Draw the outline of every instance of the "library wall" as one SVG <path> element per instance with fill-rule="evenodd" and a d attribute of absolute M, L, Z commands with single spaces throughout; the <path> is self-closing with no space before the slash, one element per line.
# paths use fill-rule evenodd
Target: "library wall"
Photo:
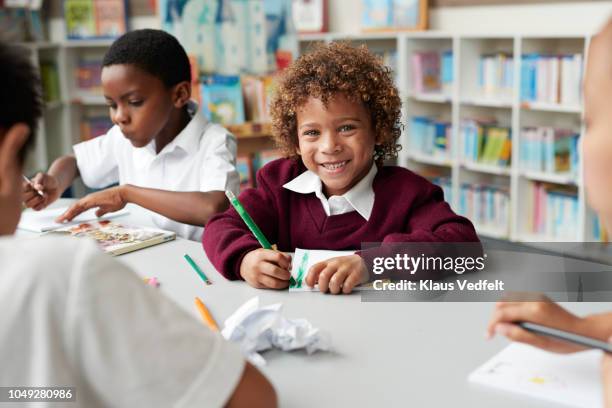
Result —
<path fill-rule="evenodd" d="M 465 33 L 578 33 L 588 33 L 595 32 L 607 19 L 612 17 L 612 1 L 577 1 L 568 2 L 533 4 L 513 4 L 489 6 L 476 6 L 434 7 L 430 9 L 430 25 L 431 29 L 451 32 L 456 34 Z M 344 33 L 358 33 L 361 29 L 361 2 L 353 0 L 329 0 L 330 31 Z"/>

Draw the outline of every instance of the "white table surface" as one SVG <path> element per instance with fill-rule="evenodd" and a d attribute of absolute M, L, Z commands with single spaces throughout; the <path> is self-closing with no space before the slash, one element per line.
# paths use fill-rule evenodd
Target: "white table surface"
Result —
<path fill-rule="evenodd" d="M 159 289 L 199 321 L 200 317 L 194 305 L 194 296 L 200 296 L 221 327 L 226 318 L 247 300 L 258 295 L 262 304 L 282 303 L 285 317 L 306 318 L 317 327 L 330 333 L 334 350 L 330 352 L 319 352 L 309 356 L 304 351 L 292 352 L 270 351 L 263 354 L 268 364 L 262 369 L 276 387 L 282 407 L 325 407 L 329 406 L 366 407 L 421 407 L 425 406 L 494 407 L 552 407 L 552 404 L 467 382 L 468 374 L 506 346 L 508 342 L 504 339 L 484 340 L 485 329 L 493 308 L 493 303 L 459 302 L 453 303 L 431 302 L 414 302 L 362 303 L 359 294 L 336 296 L 313 292 L 291 293 L 284 291 L 258 290 L 241 281 L 231 282 L 224 279 L 210 264 L 199 242 L 178 239 L 173 241 L 117 257 L 143 277 L 157 277 L 161 284 Z M 580 314 L 609 310 L 611 305 L 602 303 L 572 303 L 563 305 Z M 120 220 L 133 225 L 151 225 L 147 214 L 132 207 L 131 213 Z M 182 257 L 188 253 L 214 283 L 206 286 Z"/>

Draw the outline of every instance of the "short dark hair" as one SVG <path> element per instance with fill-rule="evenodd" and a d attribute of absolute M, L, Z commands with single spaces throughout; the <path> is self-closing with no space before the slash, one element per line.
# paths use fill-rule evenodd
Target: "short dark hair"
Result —
<path fill-rule="evenodd" d="M 183 81 L 191 82 L 191 72 L 189 59 L 184 49 L 175 37 L 161 30 L 149 29 L 141 29 L 126 33 L 113 42 L 103 59 L 102 67 L 120 64 L 133 65 L 158 78 L 169 88 Z"/>
<path fill-rule="evenodd" d="M 34 145 L 39 118 L 42 114 L 42 104 L 40 82 L 40 78 L 29 58 L 29 51 L 22 47 L 15 46 L 0 42 L 0 129 L 6 131 L 18 123 L 24 123 L 29 126 L 31 132 L 20 153 L 20 159 L 23 163 L 26 154 Z"/>

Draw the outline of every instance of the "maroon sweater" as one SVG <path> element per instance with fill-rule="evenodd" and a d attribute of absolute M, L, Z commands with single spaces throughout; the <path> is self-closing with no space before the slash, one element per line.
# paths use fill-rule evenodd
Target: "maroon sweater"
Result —
<path fill-rule="evenodd" d="M 327 217 L 320 200 L 313 194 L 300 194 L 281 187 L 306 170 L 301 161 L 281 158 L 266 165 L 257 174 L 257 188 L 246 190 L 240 194 L 239 198 L 245 208 L 270 242 L 277 244 L 279 251 L 292 252 L 296 249 L 361 250 L 361 243 L 384 242 L 479 242 L 473 226 L 469 220 L 455 214 L 444 200 L 442 190 L 422 177 L 404 168 L 393 166 L 380 167 L 373 181 L 374 203 L 370 218 L 367 222 L 357 211 Z M 242 259 L 245 254 L 261 246 L 235 210 L 231 208 L 213 217 L 206 226 L 203 238 L 203 245 L 207 255 L 217 270 L 230 280 L 242 279 L 239 272 Z"/>

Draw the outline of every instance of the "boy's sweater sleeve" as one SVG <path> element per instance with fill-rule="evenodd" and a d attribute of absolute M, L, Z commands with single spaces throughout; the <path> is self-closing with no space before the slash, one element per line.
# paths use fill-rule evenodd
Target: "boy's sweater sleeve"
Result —
<path fill-rule="evenodd" d="M 430 184 L 425 188 L 420 200 L 415 201 L 414 206 L 410 210 L 404 231 L 386 235 L 380 246 L 373 246 L 358 252 L 370 269 L 375 258 L 386 258 L 405 253 L 410 256 L 424 255 L 433 256 L 446 256 L 450 255 L 455 256 L 481 256 L 482 250 L 479 239 L 471 222 L 466 218 L 455 214 L 444 200 L 442 189 L 436 185 Z M 400 271 L 388 271 L 392 273 L 385 276 L 394 279 L 422 279 L 423 275 L 419 274 L 408 276 Z M 427 278 L 435 279 L 442 278 L 441 274 L 429 271 Z M 474 243 L 470 245 L 445 246 L 438 243 Z M 423 243 L 423 245 L 397 245 L 402 243 Z M 418 250 L 419 254 L 411 253 Z"/>
<path fill-rule="evenodd" d="M 240 267 L 243 257 L 251 251 L 262 247 L 235 209 L 231 205 L 228 210 L 211 218 L 207 224 L 203 236 L 203 247 L 210 261 L 219 272 L 229 280 L 236 280 L 243 279 L 240 275 Z M 238 198 L 245 209 L 269 241 L 273 244 L 277 239 L 277 230 L 276 226 L 278 215 L 274 197 L 263 171 L 257 173 L 257 189 L 246 189 Z"/>
<path fill-rule="evenodd" d="M 406 231 L 401 233 L 393 233 L 384 237 L 383 242 L 460 242 L 480 242 L 472 223 L 466 218 L 455 214 L 444 200 L 442 189 L 436 185 L 430 184 L 423 195 L 421 200 L 417 201 L 409 216 Z"/>

